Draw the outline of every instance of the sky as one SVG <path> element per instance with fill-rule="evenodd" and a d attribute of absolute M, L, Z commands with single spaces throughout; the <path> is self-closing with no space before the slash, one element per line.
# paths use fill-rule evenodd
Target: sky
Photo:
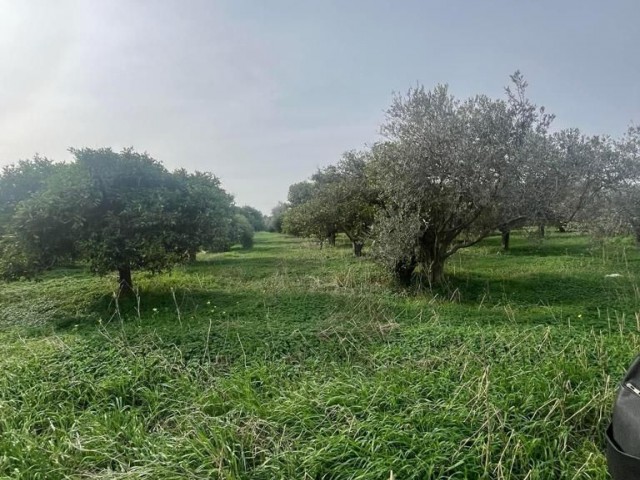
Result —
<path fill-rule="evenodd" d="M 460 99 L 480 93 L 500 98 L 512 72 L 519 69 L 528 81 L 530 99 L 556 115 L 554 128 L 578 127 L 586 133 L 620 136 L 632 122 L 640 123 L 640 0 L 448 0 L 55 0 L 0 0 L 0 167 L 38 153 L 59 161 L 71 161 L 68 147 L 129 147 L 149 153 L 168 167 L 214 172 L 239 205 L 251 205 L 266 213 L 286 197 L 289 184 L 306 179 L 319 168 L 338 161 L 343 151 L 362 148 L 380 139 L 378 132 L 394 94 L 419 84 L 429 88 L 445 82 Z"/>

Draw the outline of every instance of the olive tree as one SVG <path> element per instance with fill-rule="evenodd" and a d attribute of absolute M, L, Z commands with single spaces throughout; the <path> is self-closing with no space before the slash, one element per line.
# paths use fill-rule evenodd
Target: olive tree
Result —
<path fill-rule="evenodd" d="M 288 191 L 287 202 L 288 206 L 292 208 L 305 203 L 312 199 L 314 197 L 316 188 L 316 184 L 312 182 L 308 181 L 305 181 L 291 184 Z"/>
<path fill-rule="evenodd" d="M 513 203 L 513 192 L 524 187 L 520 173 L 520 162 L 526 162 L 522 149 L 528 137 L 538 132 L 543 133 L 549 121 L 543 110 L 534 109 L 523 94 L 526 84 L 518 72 L 512 77 L 517 91 L 505 101 L 492 99 L 480 94 L 461 102 L 450 95 L 447 87 L 441 85 L 428 92 L 422 87 L 410 89 L 406 95 L 397 95 L 387 113 L 387 118 L 381 130 L 387 141 L 373 149 L 374 159 L 370 168 L 380 193 L 382 206 L 375 221 L 377 257 L 392 270 L 401 282 L 408 283 L 419 265 L 432 285 L 442 282 L 445 261 L 460 249 L 474 245 L 502 225 L 514 222 L 522 217 L 522 212 L 509 210 L 503 206 Z"/>
<path fill-rule="evenodd" d="M 551 138 L 555 152 L 548 167 L 547 187 L 544 192 L 547 207 L 545 213 L 544 223 L 556 224 L 562 232 L 568 223 L 579 220 L 585 224 L 593 220 L 592 212 L 602 195 L 609 189 L 619 184 L 626 174 L 621 167 L 619 154 L 616 150 L 613 140 L 606 136 L 585 136 L 577 129 L 565 129 L 554 134 Z"/>
<path fill-rule="evenodd" d="M 351 151 L 344 154 L 339 162 L 318 171 L 311 177 L 311 181 L 294 184 L 290 187 L 289 199 L 292 206 L 285 216 L 284 226 L 285 232 L 300 236 L 314 237 L 322 244 L 326 238 L 333 244 L 336 232 L 343 232 L 351 241 L 355 255 L 360 257 L 374 217 L 374 206 L 377 196 L 367 175 L 367 165 L 370 155 L 366 152 Z"/>
<path fill-rule="evenodd" d="M 51 267 L 58 261 L 74 259 L 78 251 L 70 239 L 68 226 L 63 223 L 55 224 L 32 222 L 38 230 L 38 234 L 33 236 L 29 242 L 23 241 L 25 232 L 19 228 L 20 219 L 24 209 L 23 204 L 33 198 L 41 195 L 53 181 L 58 184 L 70 167 L 64 164 L 56 164 L 45 158 L 37 156 L 32 160 L 26 160 L 4 167 L 0 176 L 0 277 L 10 280 L 25 277 L 32 277 L 36 271 Z M 83 197 L 79 196 L 69 200 L 82 202 Z"/>
<path fill-rule="evenodd" d="M 292 184 L 289 188 L 288 195 L 288 209 L 283 219 L 283 232 L 291 235 L 314 238 L 319 242 L 321 249 L 325 241 L 335 246 L 337 227 L 333 217 L 332 206 L 327 202 L 323 192 L 323 187 L 327 182 L 328 178 L 323 170 L 319 170 L 312 177 L 311 181 L 305 181 Z"/>
<path fill-rule="evenodd" d="M 345 153 L 340 161 L 334 167 L 329 167 L 325 173 L 329 180 L 321 184 L 320 190 L 323 202 L 327 204 L 331 211 L 331 215 L 338 231 L 344 233 L 352 243 L 353 251 L 355 256 L 361 256 L 365 241 L 369 235 L 373 223 L 377 198 L 377 192 L 373 186 L 367 172 L 367 166 L 370 159 L 370 152 L 360 152 L 352 151 Z"/>
<path fill-rule="evenodd" d="M 289 208 L 283 217 L 282 232 L 299 237 L 308 237 L 317 240 L 321 247 L 327 239 L 331 244 L 335 234 L 336 228 L 330 205 L 327 204 L 321 196 L 315 196 L 307 201 L 294 207 Z"/>
<path fill-rule="evenodd" d="M 510 244 L 510 233 L 513 229 L 528 225 L 543 225 L 549 216 L 549 200 L 551 196 L 552 185 L 549 166 L 552 162 L 554 150 L 547 135 L 530 131 L 522 140 L 518 148 L 517 168 L 511 171 L 509 180 L 504 183 L 503 187 L 505 191 L 503 197 L 504 201 L 499 202 L 496 206 L 500 220 L 497 228 L 501 235 L 503 250 L 509 250 Z"/>
<path fill-rule="evenodd" d="M 615 148 L 618 160 L 617 177 L 618 181 L 614 186 L 607 189 L 600 203 L 599 215 L 595 224 L 599 230 L 609 233 L 620 233 L 621 229 L 625 228 L 633 234 L 638 244 L 640 244 L 640 126 L 632 126 L 622 138 L 615 143 Z"/>

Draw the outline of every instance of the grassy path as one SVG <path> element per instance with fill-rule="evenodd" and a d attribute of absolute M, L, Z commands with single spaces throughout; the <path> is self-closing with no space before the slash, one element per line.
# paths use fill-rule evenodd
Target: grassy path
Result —
<path fill-rule="evenodd" d="M 57 270 L 37 283 L 0 284 L 0 478 L 49 479 L 67 478 L 388 479 L 392 470 L 396 479 L 607 479 L 602 434 L 608 420 L 616 381 L 640 347 L 638 315 L 640 311 L 640 254 L 626 241 L 600 246 L 579 235 L 554 236 L 541 243 L 515 236 L 511 253 L 501 254 L 497 237 L 454 257 L 448 266 L 449 286 L 434 293 L 397 291 L 384 273 L 367 259 L 352 259 L 348 248 L 322 249 L 286 236 L 259 233 L 254 250 L 200 256 L 197 263 L 160 276 L 137 275 L 140 297 L 116 305 L 111 295 L 114 279 L 91 277 L 79 268 Z"/>

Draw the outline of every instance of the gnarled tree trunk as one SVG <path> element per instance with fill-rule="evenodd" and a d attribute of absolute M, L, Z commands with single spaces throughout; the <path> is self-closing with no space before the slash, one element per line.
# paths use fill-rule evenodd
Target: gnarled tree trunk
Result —
<path fill-rule="evenodd" d="M 396 261 L 394 269 L 394 273 L 395 277 L 400 284 L 407 286 L 411 283 L 412 276 L 417 264 L 415 256 L 408 259 L 404 259 Z"/>
<path fill-rule="evenodd" d="M 439 236 L 438 232 L 433 229 L 429 228 L 425 230 L 420 239 L 419 246 L 419 260 L 422 267 L 423 271 L 427 276 L 430 287 L 436 286 L 442 283 L 444 275 L 444 266 L 447 256 L 447 251 L 450 244 L 446 239 Z"/>
<path fill-rule="evenodd" d="M 445 259 L 441 257 L 432 260 L 428 267 L 428 277 L 430 285 L 434 286 L 441 284 L 444 278 L 444 269 Z"/>

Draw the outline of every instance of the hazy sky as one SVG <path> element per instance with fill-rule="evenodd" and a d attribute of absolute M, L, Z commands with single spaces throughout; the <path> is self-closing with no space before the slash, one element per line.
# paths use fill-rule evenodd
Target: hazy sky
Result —
<path fill-rule="evenodd" d="M 280 200 L 285 200 L 288 186 L 309 176 L 319 167 L 335 162 L 343 151 L 374 142 L 394 91 L 403 91 L 419 82 L 428 87 L 449 82 L 453 93 L 461 97 L 483 92 L 498 97 L 512 72 L 519 68 L 530 82 L 530 97 L 557 115 L 556 128 L 576 126 L 588 133 L 621 134 L 632 120 L 640 123 L 640 1 L 530 0 L 407 1 L 389 0 L 250 0 L 206 1 L 182 0 L 109 0 L 59 1 L 0 0 L 0 166 L 40 153 L 57 160 L 69 159 L 68 147 L 132 146 L 153 155 L 171 169 L 181 167 L 215 172 L 240 204 L 250 204 L 266 212 Z"/>

